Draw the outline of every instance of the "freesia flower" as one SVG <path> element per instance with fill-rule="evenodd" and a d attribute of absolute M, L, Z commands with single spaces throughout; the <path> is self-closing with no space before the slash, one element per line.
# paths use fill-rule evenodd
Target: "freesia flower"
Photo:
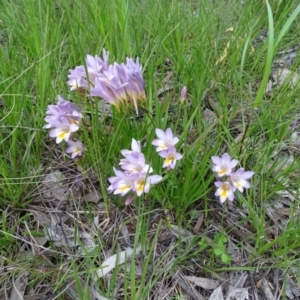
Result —
<path fill-rule="evenodd" d="M 164 133 L 164 131 L 158 128 L 156 130 L 155 128 L 156 136 L 159 138 L 152 141 L 152 145 L 156 146 L 157 147 L 156 150 L 158 152 L 165 150 L 166 150 L 170 147 L 174 146 L 178 143 L 179 139 L 178 137 L 173 137 L 173 134 L 171 129 L 169 127 Z"/>
<path fill-rule="evenodd" d="M 228 200 L 233 201 L 234 199 L 234 194 L 235 188 L 227 181 L 221 182 L 223 181 L 217 181 L 219 182 L 215 182 L 215 187 L 216 185 L 217 189 L 215 193 L 215 196 L 219 196 L 220 198 L 220 202 L 223 203 L 228 199 Z"/>
<path fill-rule="evenodd" d="M 62 97 L 58 96 L 58 103 L 55 105 L 48 105 L 46 112 L 46 116 L 44 120 L 48 123 L 42 128 L 50 128 L 61 127 L 61 124 L 66 124 L 67 121 L 70 125 L 73 124 L 77 125 L 78 129 L 82 118 L 83 118 L 83 116 L 79 108 L 75 106 L 72 102 L 64 100 Z"/>
<path fill-rule="evenodd" d="M 230 178 L 233 186 L 241 192 L 243 192 L 243 188 L 250 188 L 250 183 L 246 180 L 249 179 L 254 175 L 254 172 L 250 171 L 243 171 L 245 170 L 241 168 L 236 171 L 236 172 L 231 174 Z"/>
<path fill-rule="evenodd" d="M 231 157 L 226 153 L 222 155 L 221 158 L 216 156 L 211 157 L 212 161 L 213 161 L 214 165 L 212 168 L 213 171 L 217 173 L 219 177 L 223 177 L 225 175 L 231 175 L 232 171 L 232 170 L 238 163 L 238 161 L 234 159 L 232 160 L 231 161 Z"/>
<path fill-rule="evenodd" d="M 66 153 L 72 153 L 71 156 L 73 158 L 82 156 L 83 152 L 86 151 L 86 147 L 84 145 L 81 141 L 76 141 L 68 140 L 67 142 L 70 147 L 69 147 L 66 149 Z"/>
<path fill-rule="evenodd" d="M 108 188 L 109 193 L 110 192 L 112 192 L 115 194 L 120 194 L 123 196 L 129 192 L 132 188 L 133 181 L 130 176 L 121 171 L 117 170 L 114 167 L 114 172 L 116 176 L 112 177 L 111 177 L 108 179 L 111 184 Z"/>
<path fill-rule="evenodd" d="M 71 133 L 76 132 L 79 128 L 80 127 L 76 124 L 71 124 L 65 119 L 63 119 L 59 122 L 57 122 L 57 127 L 51 130 L 49 135 L 51 136 L 49 137 L 56 137 L 56 143 L 60 143 L 63 140 L 68 141 L 70 137 Z"/>
<path fill-rule="evenodd" d="M 138 104 L 145 101 L 146 97 L 144 80 L 142 74 L 142 68 L 137 57 L 136 62 L 130 58 L 126 58 L 126 63 L 119 64 L 115 62 L 113 65 L 109 65 L 108 61 L 109 53 L 103 49 L 103 59 L 97 56 L 86 55 L 86 66 L 79 66 L 74 69 L 69 71 L 68 80 L 68 84 L 71 90 L 75 90 L 81 88 L 90 89 L 90 96 L 101 98 L 110 104 L 113 105 L 119 110 L 123 107 L 129 106 L 133 106 L 138 115 Z"/>
<path fill-rule="evenodd" d="M 56 137 L 56 143 L 60 143 L 63 140 L 68 141 L 70 137 L 71 133 L 76 132 L 79 128 L 83 116 L 81 112 L 72 102 L 64 100 L 62 97 L 58 96 L 58 103 L 55 105 L 48 105 L 45 118 L 44 120 L 48 123 L 42 128 L 55 128 L 50 131 L 50 137 Z"/>
<path fill-rule="evenodd" d="M 80 88 L 88 89 L 89 85 L 94 86 L 95 84 L 95 78 L 101 74 L 108 69 L 108 63 L 109 53 L 103 48 L 103 59 L 96 55 L 95 57 L 88 55 L 86 57 L 86 66 L 78 66 L 73 70 L 69 70 L 69 74 L 68 76 L 69 80 L 67 82 L 70 87 L 71 91 L 76 90 Z"/>
<path fill-rule="evenodd" d="M 162 180 L 162 176 L 156 175 L 150 175 L 150 176 L 146 173 L 137 173 L 133 175 L 132 174 L 133 181 L 132 190 L 135 191 L 138 196 L 140 196 L 144 193 L 148 193 L 150 189 L 151 185 L 155 184 L 161 181 Z"/>
<path fill-rule="evenodd" d="M 104 71 L 95 78 L 95 85 L 90 91 L 90 95 L 100 97 L 112 105 L 114 105 L 119 111 L 121 106 L 125 106 L 132 105 L 135 109 L 137 115 L 138 113 L 138 102 L 143 102 L 146 98 L 144 87 L 144 80 L 141 71 L 142 69 L 139 63 L 138 58 L 135 63 L 131 58 L 127 58 L 127 64 L 120 64 L 114 63 L 114 65 L 109 65 L 106 71 Z"/>
<path fill-rule="evenodd" d="M 83 66 L 79 67 L 77 67 L 73 70 L 69 70 L 70 74 L 68 76 L 69 80 L 67 82 L 70 87 L 70 90 L 73 91 L 81 88 L 86 89 L 88 89 L 88 83 L 86 79 L 85 79 L 83 75 L 85 71 Z"/>
<path fill-rule="evenodd" d="M 180 153 L 176 152 L 176 150 L 174 146 L 171 146 L 166 150 L 159 152 L 159 155 L 164 158 L 165 158 L 163 165 L 163 168 L 167 168 L 166 167 L 170 169 L 174 169 L 176 164 L 176 161 L 181 159 L 183 157 Z"/>
<path fill-rule="evenodd" d="M 132 153 L 125 155 L 125 158 L 121 160 L 120 164 L 119 164 L 126 174 L 139 173 L 152 173 L 153 171 L 152 167 L 145 162 L 145 158 L 143 154 L 138 152 L 132 152 Z"/>
<path fill-rule="evenodd" d="M 131 154 L 134 152 L 142 153 L 141 152 L 141 145 L 140 141 L 136 141 L 133 137 L 131 145 L 131 150 L 126 150 L 128 149 L 122 150 L 121 149 L 121 154 L 125 157 L 126 155 Z"/>

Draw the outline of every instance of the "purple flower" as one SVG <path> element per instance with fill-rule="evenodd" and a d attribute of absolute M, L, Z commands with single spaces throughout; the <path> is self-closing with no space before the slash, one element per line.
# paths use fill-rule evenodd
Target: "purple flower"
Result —
<path fill-rule="evenodd" d="M 147 175 L 147 173 L 135 173 L 137 174 L 133 174 L 132 177 L 133 181 L 132 190 L 135 191 L 138 196 L 140 196 L 144 193 L 148 193 L 150 189 L 151 185 L 155 184 L 161 181 L 162 179 L 162 177 L 158 175 Z"/>
<path fill-rule="evenodd" d="M 181 159 L 183 157 L 180 153 L 176 152 L 176 150 L 174 146 L 171 146 L 166 150 L 159 152 L 159 155 L 164 158 L 165 158 L 163 165 L 163 168 L 174 169 L 176 164 L 176 161 Z"/>
<path fill-rule="evenodd" d="M 217 182 L 215 182 L 215 187 L 216 185 L 217 189 L 215 193 L 215 196 L 219 196 L 220 198 L 220 202 L 223 203 L 228 199 L 228 200 L 233 201 L 234 199 L 234 197 L 235 187 L 230 184 L 230 182 L 226 181 L 225 182 L 219 181 Z"/>
<path fill-rule="evenodd" d="M 146 164 L 144 155 L 141 153 L 137 152 L 133 152 L 129 154 L 126 154 L 124 159 L 122 159 L 119 165 L 121 166 L 122 170 L 124 170 L 126 174 L 141 173 L 150 173 L 154 172 L 150 165 Z"/>
<path fill-rule="evenodd" d="M 62 97 L 58 96 L 58 103 L 55 105 L 48 105 L 47 109 L 46 114 L 47 115 L 44 120 L 48 123 L 42 128 L 49 128 L 62 127 L 58 124 L 66 124 L 66 120 L 70 125 L 72 124 L 76 124 L 79 129 L 80 122 L 83 117 L 83 116 L 81 112 L 72 102 L 64 100 Z"/>
<path fill-rule="evenodd" d="M 102 75 L 95 78 L 95 87 L 90 89 L 90 95 L 93 96 L 99 97 L 103 99 L 107 102 L 115 106 L 119 111 L 120 109 L 120 104 L 122 103 L 126 103 L 127 101 L 127 95 L 122 83 L 120 82 L 118 77 L 117 76 L 116 78 L 114 74 L 108 74 L 109 71 L 105 73 L 108 77 L 106 77 L 103 73 Z"/>
<path fill-rule="evenodd" d="M 178 143 L 179 139 L 178 137 L 173 137 L 173 134 L 171 129 L 169 127 L 164 133 L 164 131 L 158 128 L 155 131 L 158 138 L 152 141 L 152 145 L 156 146 L 157 147 L 156 150 L 158 152 L 165 150 L 166 150 L 170 147 L 174 146 Z"/>
<path fill-rule="evenodd" d="M 121 150 L 121 154 L 125 157 L 127 156 L 125 155 L 132 154 L 134 152 L 141 153 L 141 145 L 139 141 L 137 141 L 133 138 L 132 140 L 131 147 L 132 150 L 126 150 L 128 149 Z"/>
<path fill-rule="evenodd" d="M 48 123 L 42 128 L 55 128 L 50 131 L 50 137 L 56 137 L 56 143 L 60 143 L 63 140 L 68 141 L 70 137 L 71 133 L 75 132 L 78 130 L 81 123 L 81 120 L 83 117 L 80 110 L 72 103 L 63 99 L 62 97 L 58 96 L 59 102 L 55 105 L 48 105 L 46 113 L 47 115 L 44 120 Z"/>
<path fill-rule="evenodd" d="M 70 137 L 71 133 L 76 132 L 79 128 L 80 127 L 76 124 L 71 124 L 65 119 L 63 119 L 59 122 L 57 122 L 57 127 L 51 130 L 49 135 L 51 136 L 49 137 L 56 137 L 56 143 L 60 143 L 63 140 L 68 141 Z"/>
<path fill-rule="evenodd" d="M 236 172 L 231 174 L 230 178 L 233 186 L 241 192 L 243 192 L 243 188 L 250 188 L 250 183 L 246 180 L 249 179 L 254 175 L 254 172 L 250 171 L 243 171 L 245 170 L 241 168 L 236 171 Z"/>
<path fill-rule="evenodd" d="M 132 181 L 131 177 L 125 174 L 124 172 L 117 170 L 114 167 L 114 172 L 116 176 L 112 177 L 111 177 L 108 179 L 111 184 L 108 188 L 109 193 L 110 192 L 112 192 L 115 194 L 120 194 L 123 196 L 129 192 L 132 188 L 133 181 Z"/>
<path fill-rule="evenodd" d="M 109 55 L 103 48 L 103 59 L 97 56 L 86 55 L 86 68 L 83 66 L 78 66 L 73 70 L 69 70 L 68 81 L 71 91 L 80 88 L 88 89 L 90 86 L 90 96 L 99 97 L 103 99 L 120 110 L 120 105 L 125 106 L 132 105 L 135 109 L 135 110 L 138 115 L 138 102 L 143 102 L 146 98 L 144 86 L 145 86 L 142 74 L 142 68 L 137 57 L 135 63 L 131 58 L 127 58 L 126 64 L 119 64 L 115 63 L 112 65 L 107 64 Z"/>
<path fill-rule="evenodd" d="M 88 83 L 86 79 L 85 79 L 83 75 L 85 71 L 83 66 L 79 66 L 81 67 L 77 67 L 73 70 L 69 70 L 70 74 L 69 73 L 68 78 L 69 79 L 67 82 L 70 87 L 70 90 L 73 91 L 81 88 L 86 89 L 88 89 Z"/>
<path fill-rule="evenodd" d="M 213 171 L 217 173 L 219 177 L 221 177 L 225 175 L 231 175 L 232 171 L 232 170 L 238 163 L 238 161 L 234 159 L 232 161 L 231 158 L 226 152 L 225 154 L 223 154 L 221 158 L 216 156 L 211 157 L 212 161 L 213 161 L 214 165 L 212 168 Z"/>
<path fill-rule="evenodd" d="M 69 147 L 66 149 L 66 153 L 72 153 L 71 156 L 73 158 L 82 156 L 83 152 L 86 151 L 86 147 L 84 145 L 81 141 L 76 141 L 68 140 L 67 142 L 70 147 Z"/>
<path fill-rule="evenodd" d="M 109 53 L 103 48 L 103 59 L 96 55 L 95 57 L 88 55 L 86 57 L 86 66 L 78 66 L 73 70 L 69 70 L 70 74 L 68 76 L 69 80 L 67 82 L 71 90 L 75 90 L 79 88 L 83 88 L 88 89 L 89 85 L 94 86 L 96 77 L 101 75 L 102 73 L 108 69 L 108 63 Z"/>

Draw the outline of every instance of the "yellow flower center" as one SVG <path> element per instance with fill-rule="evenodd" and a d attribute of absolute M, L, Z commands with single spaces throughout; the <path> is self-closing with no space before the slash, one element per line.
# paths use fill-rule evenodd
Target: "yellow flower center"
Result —
<path fill-rule="evenodd" d="M 221 195 L 223 197 L 227 197 L 228 193 L 228 192 L 230 189 L 230 185 L 226 183 L 225 182 L 222 186 Z"/>
<path fill-rule="evenodd" d="M 165 162 L 168 164 L 172 163 L 176 158 L 175 159 L 175 155 L 171 154 L 170 156 L 166 158 Z"/>
<path fill-rule="evenodd" d="M 145 180 L 141 180 L 138 184 L 137 186 L 137 190 L 139 191 L 143 191 L 144 190 Z"/>

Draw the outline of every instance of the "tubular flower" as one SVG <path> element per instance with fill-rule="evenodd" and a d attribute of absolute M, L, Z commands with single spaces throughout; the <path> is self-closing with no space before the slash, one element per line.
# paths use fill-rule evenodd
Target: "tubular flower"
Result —
<path fill-rule="evenodd" d="M 211 157 L 212 161 L 213 161 L 214 165 L 212 168 L 213 171 L 217 173 L 219 177 L 222 177 L 226 175 L 231 175 L 232 171 L 232 170 L 238 163 L 238 161 L 234 159 L 232 161 L 230 157 L 227 153 L 224 154 L 220 157 L 222 158 L 215 156 Z"/>
<path fill-rule="evenodd" d="M 79 126 L 75 124 L 70 124 L 66 119 L 62 119 L 59 123 L 58 121 L 57 124 L 56 128 L 52 129 L 50 132 L 50 137 L 56 137 L 56 143 L 60 143 L 63 140 L 68 141 L 70 137 L 71 133 L 76 132 L 79 128 Z"/>
<path fill-rule="evenodd" d="M 71 133 L 75 132 L 79 129 L 83 116 L 80 111 L 72 102 L 64 100 L 62 97 L 58 96 L 59 102 L 55 105 L 48 105 L 45 118 L 44 120 L 48 123 L 42 128 L 55 128 L 50 131 L 50 137 L 56 137 L 56 142 L 59 143 L 63 140 L 68 141 L 70 137 Z"/>
<path fill-rule="evenodd" d="M 152 173 L 153 171 L 152 167 L 145 162 L 145 158 L 143 154 L 138 152 L 133 152 L 131 153 L 126 155 L 124 159 L 121 160 L 120 164 L 119 164 L 124 171 L 125 173 L 130 174 L 143 172 L 148 173 Z"/>
<path fill-rule="evenodd" d="M 241 168 L 236 171 L 233 170 L 239 162 L 233 158 L 233 161 L 227 153 L 226 153 L 220 157 L 214 156 L 211 158 L 214 164 L 212 168 L 213 171 L 216 172 L 220 181 L 215 182 L 217 189 L 215 195 L 220 197 L 221 204 L 228 200 L 233 201 L 235 197 L 233 193 L 237 190 L 243 194 L 244 188 L 250 188 L 250 183 L 246 180 L 251 178 L 255 173 L 251 171 L 245 171 Z"/>
<path fill-rule="evenodd" d="M 254 172 L 250 171 L 246 171 L 245 173 L 244 169 L 240 168 L 235 173 L 231 174 L 230 178 L 231 178 L 232 185 L 242 193 L 243 193 L 243 188 L 250 188 L 250 183 L 246 180 L 249 179 L 254 175 Z"/>
<path fill-rule="evenodd" d="M 69 80 L 67 82 L 70 87 L 71 91 L 81 88 L 88 89 L 90 84 L 93 87 L 95 84 L 95 78 L 103 73 L 102 72 L 108 69 L 108 63 L 109 53 L 103 49 L 103 59 L 96 55 L 95 57 L 88 55 L 86 57 L 86 66 L 78 66 L 73 70 L 69 70 L 69 74 L 68 76 Z"/>
<path fill-rule="evenodd" d="M 131 177 L 125 174 L 124 172 L 117 170 L 114 167 L 114 172 L 116 176 L 112 177 L 111 177 L 108 179 L 111 184 L 108 188 L 109 193 L 110 192 L 112 192 L 115 194 L 120 194 L 123 196 L 127 194 L 132 188 L 132 182 L 133 184 Z"/>
<path fill-rule="evenodd" d="M 49 128 L 58 127 L 58 123 L 66 121 L 70 124 L 75 124 L 79 127 L 81 120 L 83 116 L 81 112 L 72 102 L 64 100 L 62 97 L 58 96 L 58 103 L 55 105 L 48 105 L 46 112 L 46 116 L 44 120 L 48 123 L 42 128 Z"/>
<path fill-rule="evenodd" d="M 158 128 L 156 130 L 155 128 L 156 136 L 159 138 L 152 141 L 152 145 L 156 146 L 157 147 L 156 150 L 158 152 L 166 150 L 171 147 L 176 145 L 178 143 L 179 139 L 178 137 L 173 137 L 173 134 L 171 129 L 169 127 L 164 133 L 164 131 Z"/>
<path fill-rule="evenodd" d="M 125 155 L 132 154 L 134 152 L 141 153 L 141 146 L 140 141 L 136 141 L 133 137 L 131 145 L 131 150 L 126 150 L 128 149 L 122 150 L 121 149 L 121 154 L 125 157 L 127 156 Z"/>
<path fill-rule="evenodd" d="M 163 165 L 163 169 L 164 168 L 174 169 L 176 164 L 176 161 L 180 160 L 183 156 L 180 153 L 176 152 L 176 150 L 174 146 L 171 146 L 166 150 L 159 152 L 159 155 L 164 158 L 165 158 Z"/>
<path fill-rule="evenodd" d="M 142 74 L 142 68 L 137 57 L 136 62 L 130 58 L 126 58 L 126 63 L 119 64 L 115 62 L 113 65 L 109 65 L 108 60 L 109 54 L 103 48 L 103 59 L 97 56 L 86 55 L 86 67 L 82 66 L 79 66 L 74 69 L 69 71 L 68 79 L 68 84 L 71 90 L 75 90 L 79 88 L 88 89 L 90 93 L 90 96 L 101 98 L 110 104 L 115 106 L 119 111 L 122 107 L 133 106 L 138 115 L 138 104 L 145 101 L 146 97 L 144 80 Z"/>
<path fill-rule="evenodd" d="M 137 196 L 141 196 L 144 193 L 148 193 L 150 189 L 151 185 L 155 184 L 161 181 L 162 179 L 162 177 L 158 175 L 147 175 L 147 173 L 137 173 L 132 176 L 133 180 L 133 183 L 132 190 L 136 192 Z"/>
<path fill-rule="evenodd" d="M 90 91 L 90 96 L 96 96 L 100 97 L 109 103 L 115 106 L 120 110 L 120 105 L 124 106 L 133 105 L 137 115 L 138 113 L 138 102 L 143 102 L 146 98 L 144 87 L 144 81 L 138 59 L 137 59 L 135 63 L 132 59 L 127 58 L 127 64 L 120 64 L 114 63 L 114 65 L 110 65 L 107 70 L 98 76 L 95 80 L 95 85 Z"/>
<path fill-rule="evenodd" d="M 86 147 L 84 145 L 81 141 L 76 141 L 68 140 L 67 142 L 69 146 L 66 150 L 66 153 L 71 153 L 71 156 L 73 159 L 77 157 L 81 157 L 84 151 L 86 151 Z"/>
<path fill-rule="evenodd" d="M 187 93 L 187 88 L 188 87 L 184 86 L 181 91 L 180 98 L 180 103 L 182 104 L 185 100 Z"/>
<path fill-rule="evenodd" d="M 220 198 L 220 202 L 223 203 L 228 199 L 228 200 L 233 201 L 234 199 L 234 194 L 235 188 L 228 182 L 227 181 L 223 182 L 219 181 L 220 182 L 215 182 L 215 186 L 217 187 L 217 192 L 216 190 L 215 196 L 219 196 Z"/>
<path fill-rule="evenodd" d="M 135 192 L 137 196 L 141 196 L 144 193 L 148 193 L 152 185 L 157 183 L 162 180 L 162 176 L 156 175 L 148 175 L 153 172 L 152 167 L 148 164 L 146 162 L 144 155 L 141 151 L 141 145 L 139 141 L 132 139 L 131 146 L 131 150 L 124 149 L 120 151 L 124 158 L 122 158 L 119 164 L 122 170 L 121 171 L 114 169 L 115 176 L 109 178 L 110 185 L 107 190 L 116 194 L 120 194 L 123 196 L 130 191 Z M 125 205 L 129 205 L 134 199 L 131 194 L 125 201 Z"/>

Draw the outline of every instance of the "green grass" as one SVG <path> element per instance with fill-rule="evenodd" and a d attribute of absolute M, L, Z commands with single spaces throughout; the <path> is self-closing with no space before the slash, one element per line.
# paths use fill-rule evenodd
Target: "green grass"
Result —
<path fill-rule="evenodd" d="M 150 1 L 95 0 L 85 1 L 16 0 L 0 2 L 0 164 L 0 255 L 3 259 L 0 264 L 0 292 L 9 295 L 12 282 L 24 271 L 29 272 L 26 292 L 47 293 L 41 287 L 46 285 L 48 294 L 59 299 L 95 299 L 93 291 L 109 299 L 148 299 L 162 287 L 167 299 L 179 299 L 184 291 L 173 285 L 176 273 L 211 278 L 221 278 L 223 271 L 243 270 L 253 272 L 259 267 L 272 270 L 279 269 L 284 278 L 281 287 L 285 288 L 287 278 L 300 276 L 293 273 L 293 267 L 298 267 L 300 241 L 298 210 L 299 202 L 299 146 L 292 141 L 292 133 L 297 130 L 290 126 L 299 118 L 299 85 L 290 88 L 288 83 L 275 87 L 271 96 L 266 96 L 265 91 L 274 59 L 280 50 L 287 51 L 298 44 L 300 24 L 298 1 L 242 1 Z M 137 118 L 114 111 L 112 116 L 100 115 L 98 108 L 99 103 L 70 90 L 66 82 L 69 70 L 84 64 L 86 54 L 101 56 L 103 47 L 110 53 L 110 63 L 125 61 L 126 57 L 139 58 L 142 65 L 146 88 L 148 112 Z M 108 180 L 121 157 L 120 150 L 129 148 L 132 137 L 143 142 L 143 152 L 157 174 L 162 174 L 162 161 L 151 144 L 155 136 L 155 128 L 169 128 L 180 138 L 178 150 L 185 155 L 172 172 L 164 173 L 163 182 L 152 187 L 150 193 L 135 200 L 131 207 L 123 207 L 126 197 L 114 196 L 107 192 Z M 71 100 L 80 107 L 86 117 L 86 128 L 80 132 L 88 150 L 79 166 L 64 154 L 65 146 L 55 144 L 43 127 L 47 105 L 56 103 L 58 95 Z M 242 168 L 255 171 L 250 189 L 236 197 L 233 205 L 220 205 L 214 194 L 215 190 L 211 156 L 219 156 L 226 152 L 239 161 Z M 36 216 L 43 213 L 50 219 L 55 215 L 68 218 L 66 225 L 78 232 L 88 232 L 94 239 L 98 251 L 80 253 L 73 247 L 56 245 L 51 240 L 42 245 L 36 238 L 44 235 L 44 225 Z M 72 189 L 76 175 L 81 174 L 85 185 L 80 197 L 74 196 L 58 205 L 53 197 L 49 199 L 43 181 L 45 175 L 55 170 L 61 171 L 65 176 L 59 184 L 68 191 Z M 106 258 L 129 247 L 135 249 L 140 245 L 142 250 L 124 265 L 119 265 L 106 277 L 96 279 L 95 274 Z M 248 259 L 248 264 L 238 265 L 233 258 L 230 263 L 224 262 L 214 250 L 219 247 L 228 252 L 226 238 L 232 240 Z M 84 194 L 96 189 L 101 195 L 100 203 L 86 202 Z M 173 224 L 192 232 L 192 237 L 170 234 Z M 188 97 L 181 106 L 179 102 L 181 87 L 188 86 Z M 205 218 L 198 233 L 192 230 L 201 214 Z M 236 230 L 242 233 L 247 232 L 245 238 L 237 239 Z M 297 72 L 299 61 L 298 57 L 291 70 Z M 217 239 L 224 235 L 225 250 Z M 171 72 L 167 83 L 172 88 L 161 93 Z M 283 218 L 275 213 L 286 208 Z M 288 158 L 293 158 L 291 165 L 285 162 Z M 212 115 L 211 121 L 206 115 L 207 110 Z M 126 240 L 124 230 L 129 232 Z"/>

